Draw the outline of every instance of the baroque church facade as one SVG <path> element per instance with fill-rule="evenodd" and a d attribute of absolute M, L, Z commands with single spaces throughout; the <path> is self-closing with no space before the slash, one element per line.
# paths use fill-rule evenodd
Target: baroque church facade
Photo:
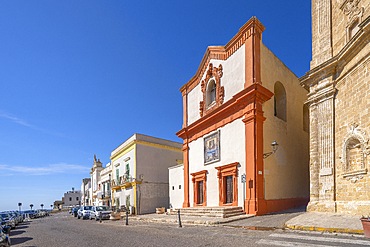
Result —
<path fill-rule="evenodd" d="M 370 135 L 370 0 L 312 0 L 312 59 L 309 72 L 300 79 L 302 85 L 309 90 L 307 104 L 309 108 L 310 122 L 310 201 L 307 207 L 308 211 L 331 212 L 350 214 L 368 214 L 370 205 L 370 156 L 370 145 L 369 141 Z"/>
<path fill-rule="evenodd" d="M 309 159 L 308 138 L 308 110 L 303 103 L 307 100 L 307 90 L 301 86 L 299 80 L 262 42 L 262 34 L 264 27 L 258 19 L 253 16 L 225 46 L 209 46 L 196 73 L 180 90 L 183 98 L 183 127 L 177 134 L 183 141 L 183 171 L 183 198 L 182 207 L 222 207 L 234 206 L 243 208 L 245 213 L 259 215 L 307 204 L 309 199 L 309 186 L 308 167 Z"/>

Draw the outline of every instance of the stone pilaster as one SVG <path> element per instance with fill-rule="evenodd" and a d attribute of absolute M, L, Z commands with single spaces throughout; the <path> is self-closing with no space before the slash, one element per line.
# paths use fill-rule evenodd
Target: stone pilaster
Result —
<path fill-rule="evenodd" d="M 308 211 L 314 211 L 335 212 L 335 155 L 334 142 L 335 138 L 334 133 L 334 117 L 335 113 L 334 102 L 336 91 L 329 77 L 320 81 L 316 87 L 311 88 L 310 96 L 308 101 L 310 105 L 311 130 L 310 139 L 310 191 L 310 202 L 308 206 Z"/>
<path fill-rule="evenodd" d="M 183 156 L 184 174 L 184 199 L 183 206 L 184 208 L 189 207 L 190 207 L 189 196 L 189 188 L 190 184 L 189 179 L 190 174 L 189 173 L 189 150 L 188 141 L 189 140 L 185 139 L 183 145 L 182 152 L 183 150 Z"/>
<path fill-rule="evenodd" d="M 311 69 L 319 65 L 332 57 L 332 35 L 331 31 L 332 25 L 331 0 L 312 0 L 312 54 Z"/>

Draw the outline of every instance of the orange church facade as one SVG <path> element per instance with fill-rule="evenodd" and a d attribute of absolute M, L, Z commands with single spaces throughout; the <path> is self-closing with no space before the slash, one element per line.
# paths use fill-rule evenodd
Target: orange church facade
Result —
<path fill-rule="evenodd" d="M 301 87 L 298 78 L 268 49 L 262 44 L 262 33 L 265 27 L 253 16 L 225 46 L 213 46 L 208 48 L 194 77 L 181 88 L 183 100 L 183 127 L 177 134 L 183 141 L 184 196 L 182 206 L 189 207 L 240 206 L 248 214 L 260 215 L 306 204 L 309 198 L 308 157 L 308 114 L 304 105 L 307 98 L 307 90 Z M 279 144 L 276 152 L 271 151 L 271 144 L 275 141 Z"/>

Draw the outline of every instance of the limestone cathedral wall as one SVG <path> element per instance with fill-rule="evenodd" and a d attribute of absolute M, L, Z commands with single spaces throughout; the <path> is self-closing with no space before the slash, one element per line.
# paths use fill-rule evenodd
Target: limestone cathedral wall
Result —
<path fill-rule="evenodd" d="M 361 214 L 368 214 L 370 203 L 370 189 L 369 191 L 370 179 L 369 171 L 370 165 L 370 157 L 367 157 L 370 153 L 369 139 L 370 133 L 370 55 L 369 57 L 370 45 L 369 43 L 356 58 L 362 57 L 364 51 L 367 51 L 366 59 L 359 63 L 349 62 L 354 65 L 337 81 L 336 87 L 338 91 L 335 100 L 335 152 L 336 174 L 336 203 L 338 212 Z"/>
<path fill-rule="evenodd" d="M 370 106 L 369 96 L 370 88 L 370 74 L 369 70 L 370 54 L 370 2 L 366 0 L 339 0 L 335 1 L 323 0 L 312 0 L 312 32 L 313 52 L 310 71 L 301 80 L 302 84 L 310 87 L 309 98 L 307 103 L 310 107 L 310 201 L 308 211 L 335 212 L 361 215 L 369 213 L 370 195 L 367 188 L 370 186 L 369 161 L 368 157 L 369 153 L 370 115 L 368 110 Z"/>
<path fill-rule="evenodd" d="M 358 0 L 354 1 L 342 0 L 332 1 L 332 25 L 333 29 L 332 33 L 333 37 L 333 57 L 340 52 L 348 42 L 350 40 L 349 33 L 351 25 L 355 25 L 357 18 L 360 24 L 365 19 L 370 15 L 370 1 L 366 0 Z"/>

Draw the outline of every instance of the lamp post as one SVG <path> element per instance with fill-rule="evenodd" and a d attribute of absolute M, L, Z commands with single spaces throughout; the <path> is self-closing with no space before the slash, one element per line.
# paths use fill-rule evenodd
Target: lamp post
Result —
<path fill-rule="evenodd" d="M 279 145 L 275 140 L 271 143 L 272 150 L 271 152 L 265 153 L 263 155 L 263 159 L 265 159 L 276 152 L 278 148 L 278 144 Z"/>
<path fill-rule="evenodd" d="M 19 210 L 20 213 L 21 211 L 21 209 L 22 203 L 19 202 L 18 204 Z"/>
<path fill-rule="evenodd" d="M 39 205 L 41 206 L 41 210 L 42 208 L 43 210 L 44 204 Z"/>
<path fill-rule="evenodd" d="M 245 202 L 246 193 L 245 189 L 246 191 L 246 185 L 245 187 L 246 179 L 246 175 L 244 172 L 241 176 L 241 183 L 243 183 L 243 202 Z M 245 211 L 245 203 L 243 203 L 243 211 Z"/>
<path fill-rule="evenodd" d="M 108 191 L 107 192 L 109 193 L 109 197 L 108 204 L 110 205 L 107 205 L 111 208 L 112 207 L 111 202 L 112 193 L 111 192 L 111 174 L 109 174 L 108 188 L 107 189 Z"/>

